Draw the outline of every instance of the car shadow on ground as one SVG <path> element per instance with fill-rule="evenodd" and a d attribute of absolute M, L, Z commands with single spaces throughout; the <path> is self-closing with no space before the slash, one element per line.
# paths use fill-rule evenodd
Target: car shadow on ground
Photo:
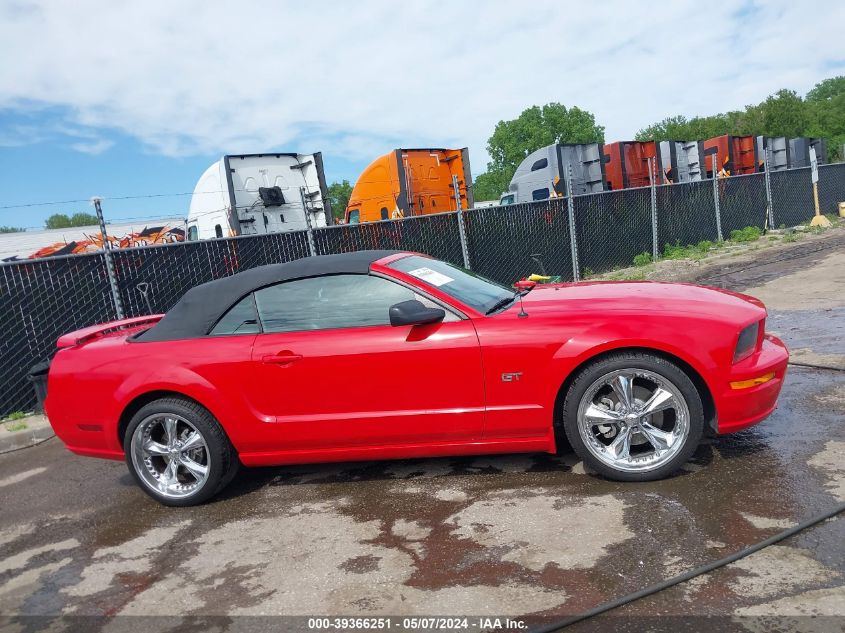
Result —
<path fill-rule="evenodd" d="M 579 459 L 569 447 L 555 454 L 541 453 L 432 458 L 358 462 L 343 462 L 252 468 L 242 467 L 232 482 L 212 502 L 228 500 L 244 496 L 265 488 L 327 484 L 340 484 L 385 481 L 407 482 L 413 480 L 485 477 L 500 475 L 506 477 L 509 485 L 515 483 L 513 477 L 540 475 L 561 475 L 553 481 L 562 485 L 569 484 L 580 487 L 592 483 L 601 488 L 620 485 L 638 485 L 617 482 L 585 469 Z M 719 443 L 722 437 L 701 444 L 686 465 L 664 480 L 679 480 L 703 468 L 710 466 L 718 449 L 714 449 L 713 442 Z M 732 456 L 739 456 L 743 448 L 733 448 Z M 757 450 L 756 446 L 750 445 L 752 453 Z"/>

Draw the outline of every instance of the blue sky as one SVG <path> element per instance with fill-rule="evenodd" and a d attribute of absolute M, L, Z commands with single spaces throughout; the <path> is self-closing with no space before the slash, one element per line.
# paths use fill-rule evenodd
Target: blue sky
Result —
<path fill-rule="evenodd" d="M 83 130 L 59 131 L 58 124 L 72 116 L 63 112 L 24 112 L 8 109 L 0 111 L 0 128 L 7 136 L 0 139 L 0 206 L 15 207 L 0 210 L 0 225 L 11 225 L 24 228 L 43 228 L 45 219 L 53 213 L 94 212 L 89 201 L 92 196 L 103 196 L 104 215 L 110 219 L 181 217 L 187 214 L 190 195 L 160 195 L 191 193 L 201 173 L 213 162 L 220 158 L 221 153 L 204 152 L 173 156 L 162 154 L 129 134 L 105 129 Z M 349 159 L 338 155 L 324 154 L 327 178 L 353 181 L 368 162 L 364 159 Z M 245 152 L 279 149 L 307 152 L 315 150 L 304 144 L 298 146 L 246 148 Z M 16 206 L 53 201 L 80 201 L 64 204 L 21 207 Z M 117 198 L 151 194 L 158 196 L 123 200 Z"/>
<path fill-rule="evenodd" d="M 386 0 L 324 3 L 188 0 L 171 2 L 0 0 L 0 153 L 0 207 L 102 196 L 109 219 L 185 215 L 189 196 L 115 200 L 122 196 L 190 192 L 204 169 L 223 154 L 269 151 L 322 151 L 329 180 L 354 179 L 371 159 L 393 148 L 420 146 L 469 147 L 474 174 L 485 170 L 486 141 L 498 120 L 513 118 L 525 107 L 555 101 L 590 109 L 605 128 L 608 141 L 631 138 L 639 128 L 673 114 L 705 114 L 743 107 L 785 87 L 804 93 L 823 78 L 845 73 L 841 42 L 845 2 L 824 0 L 808 4 L 788 0 L 734 3 L 729 11 L 690 0 L 654 5 L 617 0 L 595 3 L 537 0 L 529 5 L 502 0 L 479 3 L 429 0 L 402 3 Z M 84 203 L 0 209 L 0 225 L 39 227 L 50 213 L 89 210 Z"/>

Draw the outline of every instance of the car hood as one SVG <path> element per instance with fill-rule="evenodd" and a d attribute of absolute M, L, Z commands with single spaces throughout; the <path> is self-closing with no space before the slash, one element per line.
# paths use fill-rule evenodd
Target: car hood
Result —
<path fill-rule="evenodd" d="M 582 283 L 538 285 L 523 297 L 524 307 L 530 312 L 577 312 L 588 311 L 592 312 L 661 313 L 693 314 L 746 323 L 766 316 L 766 309 L 762 302 L 753 297 L 722 289 L 679 283 L 649 282 L 580 282 Z"/>

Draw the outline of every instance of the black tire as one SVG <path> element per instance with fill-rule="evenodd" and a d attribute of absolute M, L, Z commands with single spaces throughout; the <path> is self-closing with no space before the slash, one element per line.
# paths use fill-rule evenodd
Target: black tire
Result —
<path fill-rule="evenodd" d="M 125 430 L 123 443 L 126 462 L 131 475 L 141 489 L 147 494 L 164 505 L 182 507 L 197 505 L 206 502 L 220 492 L 233 478 L 239 468 L 239 460 L 236 452 L 222 427 L 209 411 L 194 401 L 176 397 L 158 399 L 145 405 L 133 417 Z M 170 414 L 178 416 L 188 422 L 201 434 L 207 449 L 207 477 L 201 487 L 187 496 L 177 497 L 168 496 L 153 488 L 138 471 L 132 455 L 132 439 L 138 426 L 145 420 L 157 414 Z"/>
<path fill-rule="evenodd" d="M 672 362 L 659 356 L 641 352 L 620 352 L 608 355 L 588 365 L 579 371 L 568 389 L 562 409 L 562 422 L 567 439 L 575 452 L 591 470 L 607 478 L 620 481 L 650 481 L 665 478 L 676 471 L 689 460 L 699 444 L 705 424 L 703 407 L 699 393 L 687 374 Z M 579 430 L 578 415 L 579 407 L 589 388 L 604 376 L 613 372 L 627 369 L 653 372 L 673 385 L 685 400 L 689 413 L 689 428 L 682 445 L 671 459 L 651 470 L 631 472 L 615 468 L 599 460 L 586 445 Z"/>

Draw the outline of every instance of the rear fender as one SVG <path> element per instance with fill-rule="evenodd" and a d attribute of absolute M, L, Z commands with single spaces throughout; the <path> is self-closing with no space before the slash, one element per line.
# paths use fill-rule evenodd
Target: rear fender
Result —
<path fill-rule="evenodd" d="M 180 394 L 194 400 L 207 409 L 221 424 L 232 442 L 237 447 L 237 431 L 231 421 L 237 419 L 231 398 L 225 398 L 215 386 L 206 379 L 188 368 L 176 366 L 158 368 L 153 375 L 143 372 L 133 373 L 119 386 L 114 395 L 114 399 L 117 404 L 117 408 L 111 417 L 117 424 L 127 407 L 136 399 L 151 392 L 164 391 Z"/>

